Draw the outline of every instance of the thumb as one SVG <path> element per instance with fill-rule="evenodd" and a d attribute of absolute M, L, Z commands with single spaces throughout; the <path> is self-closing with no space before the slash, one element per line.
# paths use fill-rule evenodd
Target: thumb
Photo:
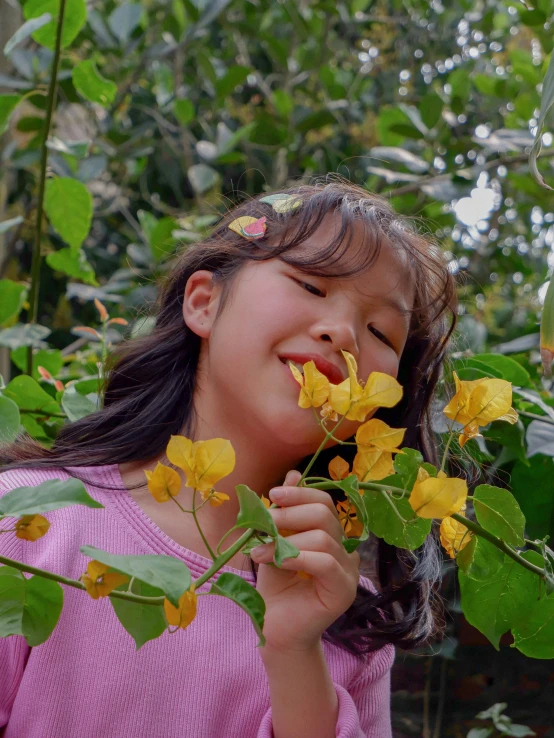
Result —
<path fill-rule="evenodd" d="M 297 486 L 298 482 L 302 476 L 300 472 L 296 470 L 290 470 L 286 475 L 285 479 L 284 484 L 290 486 Z"/>

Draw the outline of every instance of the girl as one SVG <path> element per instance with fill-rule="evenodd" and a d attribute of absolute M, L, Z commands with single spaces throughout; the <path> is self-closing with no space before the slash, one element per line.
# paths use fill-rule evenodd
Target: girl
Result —
<path fill-rule="evenodd" d="M 190 515 L 175 517 L 172 507 L 156 504 L 145 485 L 144 469 L 154 469 L 173 433 L 198 439 L 227 438 L 236 450 L 236 470 L 217 487 L 231 499 L 220 507 L 203 506 L 198 518 L 212 548 L 234 524 L 238 509 L 234 486 L 243 482 L 280 506 L 270 511 L 278 527 L 295 531 L 290 540 L 301 552 L 278 569 L 267 565 L 272 559 L 271 544 L 252 554 L 253 567 L 238 553 L 222 571 L 233 572 L 256 584 L 266 603 L 265 647 L 256 649 L 256 636 L 245 613 L 225 598 L 200 597 L 197 617 L 185 632 L 148 642 L 136 653 L 108 603 L 66 587 L 63 615 L 48 642 L 30 650 L 21 636 L 0 639 L 0 722 L 6 738 L 325 738 L 386 738 L 390 736 L 390 669 L 396 644 L 406 650 L 424 642 L 437 630 L 431 592 L 440 570 L 437 549 L 430 539 L 415 553 L 399 551 L 379 540 L 371 561 L 380 589 L 359 574 L 360 554 L 345 552 L 334 500 L 327 492 L 296 487 L 300 468 L 321 442 L 321 431 L 310 412 L 298 408 L 298 387 L 285 362 L 303 363 L 311 359 L 336 384 L 347 375 L 341 349 L 355 355 L 362 379 L 377 370 L 395 376 L 404 388 L 403 400 L 394 408 L 376 413 L 392 426 L 408 428 L 404 444 L 419 449 L 427 460 L 436 463 L 428 412 L 456 312 L 454 283 L 436 247 L 412 231 L 382 199 L 348 183 L 338 181 L 291 188 L 288 209 L 257 199 L 246 202 L 227 214 L 211 236 L 178 256 L 162 291 L 153 334 L 129 341 L 118 350 L 107 377 L 103 410 L 64 427 L 50 451 L 25 438 L 2 453 L 8 468 L 0 477 L 2 491 L 70 475 L 81 478 L 104 510 L 73 507 L 49 513 L 50 533 L 33 544 L 8 535 L 0 536 L 1 554 L 78 579 L 88 563 L 78 547 L 87 544 L 118 554 L 167 554 L 184 560 L 196 578 L 212 563 Z M 253 239 L 233 222 L 242 215 L 265 219 L 266 232 Z M 359 424 L 346 420 L 340 427 L 341 441 L 352 436 Z M 328 448 L 317 473 L 323 473 L 337 449 Z M 192 493 L 183 484 L 178 499 L 187 507 Z"/>

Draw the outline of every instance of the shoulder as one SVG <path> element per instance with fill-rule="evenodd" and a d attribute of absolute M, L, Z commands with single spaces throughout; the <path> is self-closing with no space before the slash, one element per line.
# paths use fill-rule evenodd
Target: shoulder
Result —
<path fill-rule="evenodd" d="M 59 468 L 46 469 L 36 468 L 21 468 L 4 471 L 0 470 L 0 497 L 12 490 L 21 487 L 34 487 L 50 479 L 65 479 L 69 478 L 69 474 L 63 469 Z"/>

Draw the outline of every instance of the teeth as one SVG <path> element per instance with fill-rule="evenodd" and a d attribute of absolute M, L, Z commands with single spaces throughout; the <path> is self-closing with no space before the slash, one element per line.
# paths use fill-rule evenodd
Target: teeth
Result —
<path fill-rule="evenodd" d="M 289 363 L 292 363 L 300 371 L 302 375 L 304 374 L 303 365 L 303 364 L 293 361 L 289 359 L 282 359 L 281 362 L 288 366 Z"/>

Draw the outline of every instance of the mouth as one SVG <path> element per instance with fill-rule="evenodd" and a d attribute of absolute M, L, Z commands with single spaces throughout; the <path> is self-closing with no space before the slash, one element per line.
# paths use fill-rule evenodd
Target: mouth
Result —
<path fill-rule="evenodd" d="M 317 369 L 333 384 L 340 384 L 344 378 L 340 369 L 331 362 L 320 355 L 314 354 L 292 354 L 284 356 L 278 356 L 281 363 L 287 366 L 289 361 L 293 364 L 303 373 L 303 365 L 309 361 L 313 361 Z"/>

